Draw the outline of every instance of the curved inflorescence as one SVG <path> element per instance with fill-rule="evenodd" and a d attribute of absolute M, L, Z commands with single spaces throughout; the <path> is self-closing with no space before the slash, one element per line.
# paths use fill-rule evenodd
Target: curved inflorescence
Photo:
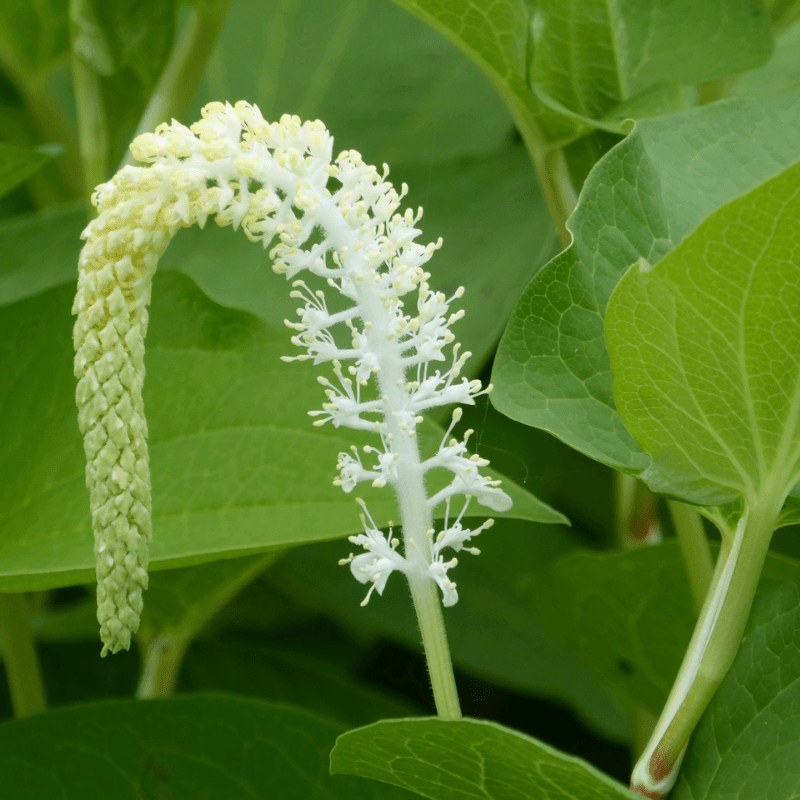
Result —
<path fill-rule="evenodd" d="M 477 550 L 463 545 L 491 523 L 470 531 L 460 525 L 470 497 L 499 512 L 512 504 L 495 482 L 479 474 L 488 462 L 467 452 L 466 441 L 449 440 L 452 424 L 437 453 L 422 462 L 415 435 L 424 411 L 447 404 L 473 404 L 475 396 L 489 390 L 459 374 L 469 354 L 460 353 L 450 327 L 464 312 L 449 313 L 450 302 L 462 296 L 463 288 L 449 298 L 430 289 L 423 266 L 442 242 L 418 245 L 420 211 L 397 212 L 408 187 L 396 191 L 383 172 L 364 163 L 357 151 L 345 151 L 332 160 L 333 139 L 322 124 L 284 115 L 277 124 L 265 122 L 257 108 L 241 101 L 234 106 L 214 103 L 204 107 L 201 120 L 188 128 L 174 121 L 134 140 L 130 151 L 145 167 L 126 166 L 92 196 L 99 215 L 84 231 L 85 244 L 80 257 L 74 334 L 79 420 L 85 446 L 97 561 L 98 613 L 105 653 L 127 648 L 138 623 L 146 584 L 151 504 L 145 420 L 142 399 L 144 341 L 151 282 L 158 260 L 177 231 L 213 217 L 219 226 L 241 227 L 250 240 L 269 247 L 274 271 L 294 280 L 292 294 L 301 304 L 291 341 L 305 352 L 287 359 L 333 363 L 333 377 L 320 377 L 327 397 L 314 422 L 376 432 L 381 446 L 362 448 L 368 465 L 357 450 L 339 456 L 337 485 L 350 492 L 360 481 L 392 486 L 397 493 L 403 526 L 404 556 L 397 551 L 399 540 L 381 533 L 364 507 L 364 533 L 350 539 L 366 551 L 343 560 L 359 580 L 381 593 L 392 570 L 432 579 L 441 587 L 445 606 L 457 601 L 455 585 L 446 574 L 457 560 L 444 561 L 442 548 Z M 330 310 L 324 293 L 295 278 L 304 269 L 318 276 L 345 299 L 344 310 Z M 451 471 L 452 481 L 429 499 L 424 489 L 425 474 L 436 467 Z M 430 514 L 441 501 L 448 504 L 444 529 L 435 537 Z M 449 520 L 451 498 L 465 496 L 465 507 L 451 526 Z"/>

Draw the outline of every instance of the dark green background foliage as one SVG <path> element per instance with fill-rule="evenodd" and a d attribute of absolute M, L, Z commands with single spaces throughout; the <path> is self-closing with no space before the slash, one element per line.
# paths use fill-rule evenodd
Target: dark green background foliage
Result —
<path fill-rule="evenodd" d="M 250 0 L 13 2 L 0 12 L 0 591 L 26 594 L 52 711 L 31 718 L 0 723 L 0 787 L 13 800 L 61 798 L 391 798 L 552 800 L 632 798 L 624 783 L 645 714 L 660 712 L 696 620 L 687 571 L 662 505 L 653 506 L 666 538 L 647 548 L 620 550 L 616 498 L 623 470 L 663 495 L 712 506 L 703 513 L 722 524 L 748 498 L 785 493 L 797 484 L 800 204 L 800 2 L 752 0 Z M 464 284 L 466 316 L 454 332 L 472 356 L 466 371 L 496 384 L 491 404 L 483 397 L 459 424 L 514 498 L 514 508 L 481 537 L 481 556 L 459 559 L 459 603 L 445 614 L 465 714 L 482 720 L 436 721 L 411 604 L 399 577 L 362 609 L 363 588 L 337 562 L 360 527 L 354 501 L 331 484 L 338 452 L 361 440 L 342 429 L 312 427 L 306 412 L 324 401 L 312 365 L 280 362 L 292 350 L 284 323 L 296 306 L 263 250 L 227 228 L 182 231 L 164 257 L 154 284 L 145 385 L 154 503 L 151 581 L 136 650 L 100 661 L 94 612 L 91 528 L 74 400 L 70 310 L 88 194 L 80 164 L 103 181 L 116 171 L 140 122 L 170 91 L 172 113 L 188 124 L 210 100 L 255 102 L 268 120 L 286 112 L 324 120 L 340 149 L 358 149 L 368 163 L 389 163 L 394 184 L 409 183 L 408 206 L 424 206 L 424 241 L 445 241 L 429 265 L 432 288 L 449 293 Z M 798 798 L 798 543 L 793 527 L 777 534 L 739 657 L 696 732 L 674 796 L 680 800 Z M 580 190 L 568 247 L 560 249 L 548 170 L 562 157 L 562 176 Z M 176 654 L 176 698 L 132 700 L 132 694 L 169 694 L 141 680 L 141 667 L 163 647 Z M 398 514 L 387 492 L 366 489 L 371 512 L 381 526 Z M 782 509 L 781 525 L 800 523 L 800 492 L 795 487 Z M 441 439 L 443 416 L 425 420 L 423 447 Z M 175 68 L 187 41 L 195 43 L 187 75 Z"/>

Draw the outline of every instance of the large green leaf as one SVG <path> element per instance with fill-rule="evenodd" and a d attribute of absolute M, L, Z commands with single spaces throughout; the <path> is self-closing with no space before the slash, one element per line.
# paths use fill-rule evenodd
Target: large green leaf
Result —
<path fill-rule="evenodd" d="M 777 504 L 776 512 L 800 476 L 800 322 L 797 317 L 800 296 L 798 231 L 800 227 L 800 162 L 719 209 L 655 267 L 642 260 L 625 275 L 610 300 L 604 322 L 614 378 L 614 395 L 623 421 L 653 461 L 641 476 L 655 491 L 675 495 L 697 504 L 718 505 L 742 496 L 749 502 Z"/>
<path fill-rule="evenodd" d="M 306 413 L 321 404 L 315 369 L 308 364 L 285 364 L 278 358 L 290 348 L 284 326 L 269 325 L 248 314 L 221 308 L 204 296 L 186 276 L 167 272 L 156 276 L 148 345 L 145 401 L 149 421 L 155 533 L 151 554 L 153 568 L 184 566 L 218 558 L 242 556 L 277 547 L 344 536 L 360 528 L 354 500 L 332 485 L 337 454 L 359 439 L 340 429 L 312 427 Z M 70 307 L 74 289 L 69 284 L 5 308 L 0 320 L 0 347 L 6 367 L 0 375 L 0 395 L 3 450 L 0 462 L 3 540 L 0 546 L 0 582 L 5 590 L 32 589 L 90 581 L 94 570 L 82 447 L 75 419 Z M 509 483 L 506 488 L 514 499 L 516 516 L 563 522 L 561 515 Z M 362 492 L 376 521 L 383 523 L 397 515 L 391 495 L 367 488 Z M 422 436 L 425 448 L 435 448 L 444 432 L 431 423 Z"/>
<path fill-rule="evenodd" d="M 677 673 L 696 621 L 690 586 L 679 547 L 675 541 L 626 552 L 576 552 L 556 561 L 548 570 L 542 585 L 529 588 L 530 606 L 570 648 L 574 654 L 604 680 L 625 692 L 637 703 L 657 714 L 661 710 Z M 800 563 L 771 553 L 766 561 L 762 580 L 764 585 L 772 585 L 796 575 Z"/>
<path fill-rule="evenodd" d="M 610 3 L 606 0 L 542 0 L 534 5 L 523 0 L 457 2 L 453 0 L 396 0 L 400 4 L 446 35 L 474 60 L 489 77 L 523 126 L 526 117 L 537 129 L 537 138 L 550 145 L 563 144 L 596 127 L 619 131 L 625 118 L 640 118 L 680 107 L 679 86 L 728 75 L 765 63 L 773 48 L 769 17 L 759 3 L 736 0 L 696 0 Z"/>
<path fill-rule="evenodd" d="M 532 738 L 492 722 L 469 719 L 446 721 L 438 719 L 384 720 L 341 735 L 331 754 L 331 773 L 359 775 L 413 791 L 431 800 L 472 800 L 477 797 L 493 800 L 617 800 L 639 797 L 588 764 Z"/>
<path fill-rule="evenodd" d="M 628 734 L 627 720 L 619 705 L 595 675 L 548 626 L 531 597 L 547 590 L 545 571 L 554 560 L 576 549 L 576 537 L 567 529 L 556 526 L 539 526 L 501 519 L 492 529 L 482 535 L 480 556 L 460 559 L 451 577 L 458 583 L 459 602 L 444 612 L 452 658 L 458 671 L 522 693 L 546 697 L 565 704 L 590 726 L 612 740 L 624 741 Z M 389 582 L 383 597 L 372 599 L 364 609 L 358 604 L 364 593 L 362 587 L 353 580 L 332 580 L 330 570 L 342 553 L 342 543 L 330 543 L 288 552 L 264 575 L 298 602 L 317 612 L 331 615 L 355 637 L 388 638 L 416 650 L 419 646 L 419 630 L 403 586 Z"/>
<path fill-rule="evenodd" d="M 800 759 L 800 657 L 800 591 L 796 578 L 757 597 L 741 648 L 732 667 L 695 731 L 675 788 L 670 796 L 674 800 L 795 800 L 800 794 L 800 775 L 796 767 Z"/>
<path fill-rule="evenodd" d="M 654 265 L 719 206 L 766 180 L 797 158 L 800 121 L 800 92 L 766 99 L 723 102 L 677 115 L 639 122 L 632 134 L 599 162 L 585 183 L 578 208 L 568 223 L 574 238 L 573 244 L 539 271 L 520 299 L 501 342 L 494 368 L 492 401 L 500 411 L 526 424 L 545 429 L 591 457 L 621 469 L 638 472 L 649 463 L 624 426 L 613 401 L 611 374 L 604 338 L 603 318 L 610 294 L 629 266 L 641 258 Z"/>
<path fill-rule="evenodd" d="M 328 776 L 327 753 L 343 725 L 292 707 L 230 697 L 201 695 L 168 700 L 110 702 L 58 710 L 25 720 L 0 724 L 0 781 L 6 794 L 16 800 L 40 800 L 51 797 L 66 800 L 94 800 L 112 796 L 117 800 L 139 800 L 146 797 L 203 798 L 217 800 L 278 797 L 282 800 L 334 800 L 355 797 L 382 799 L 409 797 L 405 792 L 352 779 Z"/>

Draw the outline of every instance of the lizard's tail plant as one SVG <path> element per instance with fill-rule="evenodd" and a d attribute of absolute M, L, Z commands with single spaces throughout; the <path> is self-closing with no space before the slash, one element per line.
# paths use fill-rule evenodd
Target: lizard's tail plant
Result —
<path fill-rule="evenodd" d="M 489 520 L 471 531 L 461 524 L 471 499 L 498 512 L 508 510 L 512 500 L 478 470 L 489 462 L 468 454 L 466 443 L 449 437 L 462 412 L 458 408 L 437 453 L 421 459 L 416 432 L 424 411 L 448 404 L 471 404 L 486 388 L 459 375 L 469 353 L 460 353 L 450 327 L 464 312 L 450 313 L 449 304 L 464 293 L 460 287 L 451 298 L 431 290 L 423 267 L 441 243 L 418 245 L 420 211 L 397 213 L 407 186 L 399 194 L 387 180 L 388 170 L 366 165 L 356 151 L 345 151 L 332 160 L 333 139 L 322 124 L 284 115 L 278 123 L 266 123 L 256 107 L 240 102 L 235 107 L 214 102 L 203 109 L 202 120 L 188 128 L 174 121 L 134 140 L 130 151 L 145 167 L 126 166 L 92 195 L 99 214 L 83 233 L 86 243 L 80 257 L 74 338 L 80 428 L 84 436 L 97 561 L 98 613 L 105 653 L 128 647 L 141 611 L 150 535 L 150 493 L 146 430 L 142 399 L 144 341 L 151 284 L 158 260 L 177 230 L 215 218 L 217 224 L 241 227 L 250 240 L 271 248 L 274 271 L 294 281 L 292 295 L 300 301 L 299 321 L 287 322 L 302 353 L 285 359 L 333 363 L 332 377 L 319 377 L 328 399 L 313 422 L 375 432 L 377 444 L 339 455 L 337 484 L 349 493 L 361 481 L 395 489 L 399 507 L 404 543 L 378 529 L 361 500 L 363 532 L 349 540 L 366 551 L 341 560 L 359 581 L 381 594 L 392 571 L 403 572 L 410 583 L 440 716 L 460 716 L 436 586 L 446 607 L 457 601 L 456 588 L 448 574 L 457 559 L 444 560 L 443 549 L 478 551 L 465 543 L 492 524 Z M 324 293 L 295 278 L 304 269 L 322 278 L 345 299 L 343 310 L 330 311 Z M 438 467 L 454 475 L 446 487 L 427 497 L 425 474 Z M 432 511 L 445 502 L 445 524 L 438 534 L 433 530 Z M 451 502 L 460 495 L 464 504 L 451 515 Z"/>

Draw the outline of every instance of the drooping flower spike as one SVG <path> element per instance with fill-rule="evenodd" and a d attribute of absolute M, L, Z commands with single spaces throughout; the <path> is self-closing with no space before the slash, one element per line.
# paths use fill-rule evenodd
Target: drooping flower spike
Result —
<path fill-rule="evenodd" d="M 512 500 L 478 470 L 489 462 L 467 453 L 466 441 L 448 440 L 459 410 L 437 453 L 421 461 L 415 432 L 425 410 L 448 404 L 471 404 L 485 389 L 460 375 L 469 353 L 460 353 L 449 327 L 464 314 L 448 310 L 463 288 L 450 297 L 430 289 L 424 266 L 442 242 L 418 245 L 420 211 L 398 211 L 407 186 L 398 193 L 387 180 L 388 166 L 380 172 L 351 150 L 332 158 L 333 139 L 322 124 L 284 115 L 277 124 L 265 122 L 257 108 L 241 101 L 234 106 L 214 102 L 203 109 L 201 120 L 188 128 L 174 121 L 136 139 L 130 149 L 145 167 L 127 166 L 92 195 L 99 215 L 84 231 L 85 244 L 80 257 L 74 334 L 79 420 L 86 451 L 98 577 L 98 616 L 105 653 L 127 648 L 138 624 L 146 584 L 151 504 L 145 421 L 142 399 L 144 342 L 151 282 L 158 261 L 177 230 L 214 218 L 218 225 L 240 227 L 250 240 L 269 247 L 274 271 L 293 280 L 292 297 L 299 299 L 298 321 L 287 321 L 293 343 L 304 352 L 285 359 L 332 363 L 332 377 L 319 377 L 328 400 L 312 414 L 315 426 L 327 423 L 376 433 L 376 445 L 357 451 L 339 456 L 337 483 L 349 492 L 360 482 L 391 486 L 397 494 L 403 531 L 403 554 L 398 552 L 399 540 L 381 533 L 364 508 L 364 533 L 350 538 L 366 552 L 346 559 L 356 577 L 381 594 L 392 571 L 399 570 L 413 580 L 436 581 L 448 606 L 457 600 L 455 585 L 446 574 L 457 560 L 444 561 L 442 548 L 467 549 L 462 545 L 490 524 L 468 531 L 460 525 L 466 505 L 451 527 L 448 520 L 451 498 L 462 495 L 499 512 L 509 509 Z M 324 292 L 295 277 L 307 269 L 346 299 L 345 310 L 330 311 Z M 452 482 L 428 499 L 423 477 L 434 468 L 450 470 Z M 448 503 L 444 529 L 435 537 L 431 512 L 440 502 Z"/>

